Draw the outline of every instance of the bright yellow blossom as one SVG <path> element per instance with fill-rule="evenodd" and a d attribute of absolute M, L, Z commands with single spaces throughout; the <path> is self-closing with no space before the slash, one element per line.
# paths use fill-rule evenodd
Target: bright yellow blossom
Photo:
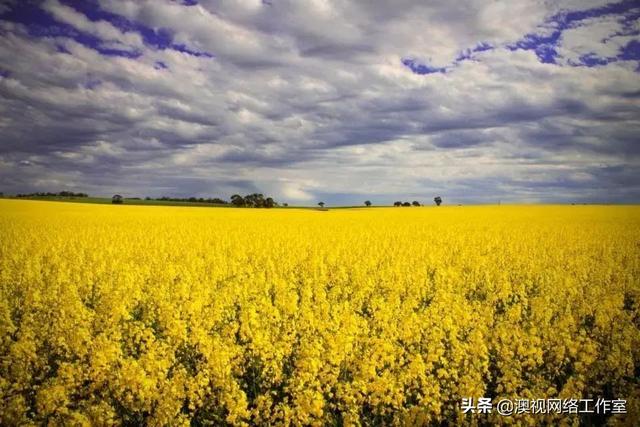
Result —
<path fill-rule="evenodd" d="M 627 398 L 628 414 L 609 417 L 609 424 L 637 425 L 640 412 L 640 208 L 628 206 L 520 206 L 310 210 L 270 210 L 92 205 L 0 200 L 0 424 L 102 425 L 135 424 L 158 425 L 408 425 L 510 423 L 519 425 L 578 424 L 577 416 L 520 414 L 506 419 L 498 415 L 462 414 L 461 397 L 525 398 Z"/>

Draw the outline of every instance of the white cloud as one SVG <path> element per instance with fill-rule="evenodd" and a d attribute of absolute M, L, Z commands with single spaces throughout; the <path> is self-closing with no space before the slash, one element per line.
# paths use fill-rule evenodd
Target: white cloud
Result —
<path fill-rule="evenodd" d="M 621 49 L 630 41 L 637 38 L 637 36 L 622 36 L 618 35 L 623 31 L 623 26 L 619 16 L 611 15 L 580 21 L 579 25 L 573 27 L 564 31 L 559 42 L 558 52 L 565 63 L 580 63 L 580 57 L 587 55 L 594 55 L 600 58 L 615 58 L 619 54 Z"/>
<path fill-rule="evenodd" d="M 520 0 L 506 3 L 466 2 L 381 2 L 321 1 L 312 4 L 278 1 L 269 6 L 259 2 L 204 1 L 188 8 L 169 1 L 100 0 L 105 9 L 155 29 L 165 28 L 190 49 L 211 52 L 215 58 L 199 57 L 175 50 L 144 46 L 138 33 L 124 32 L 106 21 L 93 22 L 77 11 L 54 0 L 44 5 L 58 19 L 108 42 L 105 46 L 133 46 L 141 52 L 137 59 L 105 55 L 64 36 L 34 38 L 20 25 L 0 22 L 5 35 L 0 40 L 0 58 L 7 76 L 0 79 L 1 178 L 18 191 L 56 189 L 36 187 L 47 181 L 82 183 L 88 192 L 106 194 L 126 188 L 139 195 L 229 195 L 235 192 L 262 191 L 283 200 L 313 202 L 317 195 L 356 195 L 387 202 L 406 197 L 425 199 L 435 192 L 460 201 L 542 197 L 597 197 L 603 194 L 620 194 L 616 182 L 628 179 L 628 170 L 637 169 L 639 154 L 635 140 L 639 127 L 637 63 L 615 63 L 595 68 L 543 64 L 533 51 L 505 49 L 531 31 L 544 31 L 544 20 L 571 5 Z M 607 55 L 626 43 L 629 36 L 613 36 L 618 21 L 608 18 L 593 19 L 564 32 L 559 49 L 564 60 L 575 60 L 586 52 Z M 445 74 L 416 75 L 400 61 L 409 55 L 435 66 L 451 66 Z M 489 41 L 496 49 L 475 53 L 473 59 L 451 65 L 459 53 Z M 31 168 L 16 168 L 24 156 L 34 156 Z M 622 197 L 640 196 L 640 189 L 631 185 Z M 559 185 L 566 185 L 550 196 L 543 185 Z M 589 189 L 595 179 L 604 189 Z"/>

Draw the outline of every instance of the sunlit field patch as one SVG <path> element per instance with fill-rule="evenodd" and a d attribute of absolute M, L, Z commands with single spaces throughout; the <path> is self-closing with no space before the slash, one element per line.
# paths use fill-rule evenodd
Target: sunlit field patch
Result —
<path fill-rule="evenodd" d="M 0 200 L 0 423 L 105 424 L 187 425 L 191 422 L 203 424 L 387 425 L 489 422 L 531 424 L 581 421 L 577 414 L 463 414 L 459 405 L 464 396 L 521 399 L 586 398 L 627 399 L 627 415 L 614 415 L 605 421 L 633 423 L 640 415 L 640 208 L 635 206 L 511 206 L 342 209 L 325 211 L 87 205 L 49 202 Z"/>

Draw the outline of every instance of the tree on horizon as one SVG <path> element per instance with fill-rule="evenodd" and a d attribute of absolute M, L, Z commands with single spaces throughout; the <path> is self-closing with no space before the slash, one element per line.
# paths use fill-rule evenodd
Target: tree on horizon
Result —
<path fill-rule="evenodd" d="M 243 206 L 245 205 L 245 201 L 243 197 L 238 194 L 235 194 L 231 196 L 231 203 L 236 206 Z"/>
<path fill-rule="evenodd" d="M 264 207 L 267 208 L 271 208 L 277 205 L 277 204 L 272 197 L 267 197 L 264 202 Z"/>

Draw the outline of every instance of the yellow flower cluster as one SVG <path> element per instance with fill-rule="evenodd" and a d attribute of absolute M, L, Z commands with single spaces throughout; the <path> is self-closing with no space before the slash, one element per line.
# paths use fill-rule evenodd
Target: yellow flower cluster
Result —
<path fill-rule="evenodd" d="M 579 424 L 579 415 L 523 414 L 503 418 L 496 414 L 463 414 L 459 407 L 462 397 L 490 397 L 494 399 L 591 398 L 627 399 L 627 414 L 608 417 L 609 424 L 637 424 L 640 414 L 640 208 L 629 206 L 525 206 L 340 209 L 327 211 L 115 206 L 0 200 L 0 424 L 101 425 L 127 424 L 174 425 L 403 425 L 510 423 L 521 425 Z"/>

